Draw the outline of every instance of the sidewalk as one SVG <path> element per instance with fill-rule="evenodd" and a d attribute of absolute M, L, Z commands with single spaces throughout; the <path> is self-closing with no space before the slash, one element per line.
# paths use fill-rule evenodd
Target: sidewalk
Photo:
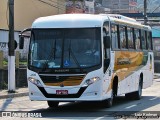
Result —
<path fill-rule="evenodd" d="M 160 77 L 160 73 L 154 73 L 154 79 L 159 79 Z"/>
<path fill-rule="evenodd" d="M 17 97 L 28 96 L 29 93 L 28 88 L 18 88 L 20 89 L 16 89 L 15 93 L 8 93 L 8 90 L 0 90 L 0 99 L 12 98 Z"/>

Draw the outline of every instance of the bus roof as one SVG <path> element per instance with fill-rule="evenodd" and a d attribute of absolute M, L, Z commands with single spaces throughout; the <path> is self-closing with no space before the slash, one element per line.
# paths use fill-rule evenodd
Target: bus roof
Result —
<path fill-rule="evenodd" d="M 103 21 L 109 19 L 107 18 L 109 17 L 105 16 L 90 14 L 59 14 L 61 15 L 57 15 L 45 17 L 41 17 L 35 20 L 32 25 L 32 28 L 76 28 L 93 27 L 101 27 L 103 25 Z"/>
<path fill-rule="evenodd" d="M 49 16 L 45 17 L 41 17 L 35 20 L 32 25 L 32 28 L 80 28 L 95 27 L 99 27 L 103 26 L 104 21 L 108 21 L 109 20 L 113 23 L 119 24 L 123 24 L 136 27 L 138 28 L 142 28 L 148 30 L 150 30 L 150 27 L 148 26 L 143 25 L 135 20 L 136 19 L 130 18 L 129 18 L 125 16 L 114 14 L 60 14 L 58 15 Z"/>
<path fill-rule="evenodd" d="M 149 30 L 151 31 L 151 27 L 146 25 L 144 25 L 139 22 L 135 21 L 131 19 L 130 21 L 128 18 L 128 21 L 125 17 L 125 19 L 121 19 L 112 17 L 110 17 L 111 24 L 112 23 L 123 25 L 132 27 L 140 29 Z"/>

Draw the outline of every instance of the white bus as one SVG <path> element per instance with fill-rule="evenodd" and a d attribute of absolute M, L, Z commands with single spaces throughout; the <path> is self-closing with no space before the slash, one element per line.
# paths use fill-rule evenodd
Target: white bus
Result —
<path fill-rule="evenodd" d="M 119 15 L 105 14 L 94 15 L 88 14 L 63 14 L 52 16 L 39 18 L 34 21 L 30 30 L 31 32 L 28 59 L 27 77 L 28 81 L 29 93 L 30 100 L 39 101 L 47 101 L 50 108 L 51 107 L 58 107 L 59 102 L 71 101 L 101 101 L 105 107 L 111 107 L 113 102 L 114 97 L 124 94 L 128 98 L 141 99 L 142 88 L 146 88 L 152 85 L 154 72 L 154 66 L 153 61 L 151 27 L 140 24 L 136 20 Z M 20 34 L 20 47 L 22 48 L 26 30 Z"/>

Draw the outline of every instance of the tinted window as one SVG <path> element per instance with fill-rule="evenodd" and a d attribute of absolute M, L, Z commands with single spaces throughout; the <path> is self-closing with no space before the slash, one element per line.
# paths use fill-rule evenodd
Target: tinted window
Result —
<path fill-rule="evenodd" d="M 151 41 L 152 43 L 151 32 L 147 32 L 147 39 L 148 49 L 151 50 L 152 48 L 152 44 Z"/>
<path fill-rule="evenodd" d="M 111 30 L 111 34 L 112 44 L 112 48 L 116 48 L 117 50 L 118 46 L 118 38 L 117 29 L 117 25 L 112 25 Z"/>
<path fill-rule="evenodd" d="M 47 69 L 68 68 L 85 68 L 99 65 L 101 61 L 101 54 L 100 39 L 101 29 L 99 28 L 84 28 L 82 29 L 77 28 L 73 29 L 36 29 L 32 31 L 31 43 L 30 46 L 29 65 L 34 67 Z"/>
<path fill-rule="evenodd" d="M 120 36 L 120 40 L 121 48 L 127 48 L 126 45 L 126 30 L 125 26 L 120 26 L 119 28 Z"/>
<path fill-rule="evenodd" d="M 146 49 L 146 42 L 145 31 L 141 30 L 141 37 L 142 49 Z"/>
<path fill-rule="evenodd" d="M 128 27 L 127 29 L 128 39 L 128 48 L 130 49 L 134 49 L 133 35 L 133 29 Z"/>
<path fill-rule="evenodd" d="M 138 29 L 134 29 L 134 33 L 135 43 L 135 48 L 137 49 L 141 49 L 140 44 L 140 30 Z"/>

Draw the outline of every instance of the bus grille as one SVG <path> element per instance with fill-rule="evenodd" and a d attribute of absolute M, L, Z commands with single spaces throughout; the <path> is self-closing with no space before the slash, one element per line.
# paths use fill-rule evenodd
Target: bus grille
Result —
<path fill-rule="evenodd" d="M 72 76 L 50 76 L 40 75 L 40 77 L 45 85 L 48 86 L 73 86 L 80 85 L 83 80 L 85 76 L 86 75 Z"/>

